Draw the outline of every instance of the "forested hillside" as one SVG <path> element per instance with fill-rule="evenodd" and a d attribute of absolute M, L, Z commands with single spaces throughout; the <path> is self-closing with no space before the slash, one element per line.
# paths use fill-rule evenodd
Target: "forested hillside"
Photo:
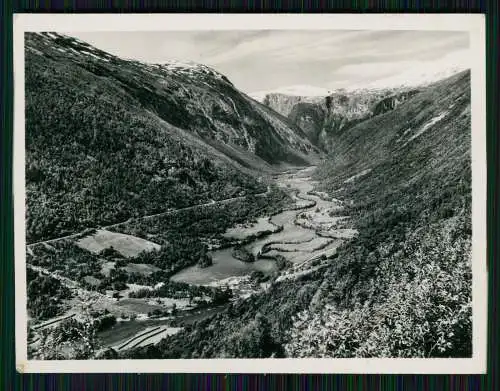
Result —
<path fill-rule="evenodd" d="M 472 349 L 471 294 L 471 262 L 470 73 L 466 71 L 427 87 L 390 111 L 365 121 L 339 134 L 332 142 L 335 148 L 317 171 L 318 189 L 344 201 L 346 208 L 342 213 L 350 215 L 359 235 L 341 247 L 324 268 L 297 279 L 272 283 L 268 290 L 231 304 L 225 311 L 165 339 L 158 345 L 129 352 L 124 357 L 151 358 L 254 357 L 470 357 Z"/>
<path fill-rule="evenodd" d="M 26 38 L 26 176 L 27 198 L 27 243 L 62 236 L 86 228 L 123 221 L 133 217 L 157 213 L 168 209 L 266 191 L 266 186 L 256 180 L 255 170 L 271 172 L 273 165 L 292 164 L 307 164 L 315 156 L 315 149 L 304 136 L 303 132 L 280 116 L 267 112 L 261 113 L 257 103 L 239 92 L 224 76 L 203 65 L 171 63 L 153 65 L 120 59 L 73 38 L 52 33 L 27 33 Z"/>
<path fill-rule="evenodd" d="M 307 346 L 317 355 L 344 357 L 359 356 L 467 357 L 471 355 L 471 171 L 470 72 L 466 71 L 431 86 L 394 110 L 358 125 L 334 140 L 335 149 L 318 173 L 323 189 L 341 198 L 353 201 L 349 211 L 360 233 L 359 237 L 338 253 L 329 273 L 322 278 L 321 288 L 316 294 L 316 303 L 321 303 L 322 311 L 313 315 L 306 310 L 298 315 L 287 346 L 288 353 L 294 355 Z"/>

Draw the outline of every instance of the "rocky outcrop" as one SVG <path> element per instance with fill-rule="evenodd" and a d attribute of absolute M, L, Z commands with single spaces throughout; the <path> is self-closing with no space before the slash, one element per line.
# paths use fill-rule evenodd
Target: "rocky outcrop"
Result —
<path fill-rule="evenodd" d="M 395 109 L 399 105 L 419 92 L 419 90 L 413 89 L 415 90 L 404 91 L 384 98 L 377 103 L 375 105 L 372 111 L 372 115 L 374 116 L 382 114 Z"/>
<path fill-rule="evenodd" d="M 321 97 L 292 96 L 279 93 L 268 94 L 262 102 L 270 108 L 287 117 L 304 132 L 308 139 L 315 145 L 326 151 L 331 151 L 331 146 L 335 141 L 335 135 L 365 120 L 392 110 L 406 100 L 418 93 L 417 89 L 399 91 L 386 89 L 384 90 L 358 90 L 354 91 L 338 90 L 329 95 Z"/>

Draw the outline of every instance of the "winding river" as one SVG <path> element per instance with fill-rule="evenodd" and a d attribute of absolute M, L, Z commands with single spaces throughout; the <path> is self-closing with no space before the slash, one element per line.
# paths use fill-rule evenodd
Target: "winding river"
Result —
<path fill-rule="evenodd" d="M 280 255 L 293 264 L 294 268 L 308 262 L 324 256 L 332 255 L 342 242 L 356 234 L 355 230 L 348 228 L 342 228 L 343 223 L 348 222 L 348 216 L 341 216 L 342 202 L 338 200 L 328 198 L 326 194 L 313 192 L 315 183 L 311 177 L 315 167 L 309 167 L 301 170 L 284 173 L 276 177 L 276 183 L 281 187 L 289 191 L 296 203 L 291 209 L 275 215 L 259 219 L 257 223 L 249 226 L 242 226 L 234 227 L 226 232 L 226 236 L 239 239 L 265 231 L 272 232 L 245 245 L 246 251 L 253 254 L 255 258 L 255 262 L 244 262 L 233 257 L 233 248 L 228 248 L 212 251 L 213 265 L 202 269 L 197 266 L 188 267 L 171 277 L 173 281 L 182 282 L 198 285 L 213 285 L 224 284 L 229 280 L 250 275 L 254 271 L 259 271 L 265 274 L 269 274 L 276 271 L 278 267 L 275 258 Z"/>

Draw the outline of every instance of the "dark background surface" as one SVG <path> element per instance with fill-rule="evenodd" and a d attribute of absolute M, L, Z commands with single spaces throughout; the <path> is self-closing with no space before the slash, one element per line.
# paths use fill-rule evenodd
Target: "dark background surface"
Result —
<path fill-rule="evenodd" d="M 329 390 L 334 389 L 403 390 L 407 389 L 466 390 L 499 390 L 498 340 L 499 314 L 497 310 L 499 297 L 498 246 L 500 242 L 498 184 L 499 180 L 498 101 L 498 0 L 480 1 L 422 1 L 414 0 L 377 2 L 377 8 L 374 1 L 336 1 L 334 6 L 325 1 L 293 1 L 273 2 L 247 1 L 239 3 L 224 1 L 55 1 L 17 1 L 5 0 L 0 2 L 1 24 L 1 70 L 2 80 L 0 165 L 0 295 L 0 390 L 89 390 L 218 389 L 229 390 L 278 389 L 294 389 Z M 89 374 L 66 374 L 56 375 L 18 374 L 15 369 L 14 284 L 12 170 L 13 90 L 12 65 L 12 16 L 14 12 L 58 13 L 173 12 L 317 12 L 354 13 L 361 12 L 380 13 L 384 12 L 469 13 L 486 13 L 487 50 L 488 202 L 489 305 L 488 330 L 488 375 L 404 375 L 243 375 L 205 374 Z"/>

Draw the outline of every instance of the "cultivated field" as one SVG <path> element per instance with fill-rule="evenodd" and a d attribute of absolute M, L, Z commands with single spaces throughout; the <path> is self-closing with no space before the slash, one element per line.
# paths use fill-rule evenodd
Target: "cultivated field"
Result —
<path fill-rule="evenodd" d="M 147 251 L 160 250 L 161 245 L 133 236 L 100 229 L 93 235 L 85 237 L 77 241 L 76 244 L 80 247 L 94 253 L 99 253 L 106 249 L 112 248 L 118 252 L 123 256 L 128 258 L 137 256 L 140 252 Z"/>
<path fill-rule="evenodd" d="M 279 243 L 271 244 L 266 248 L 277 250 L 283 252 L 294 252 L 298 251 L 311 252 L 319 250 L 325 248 L 331 241 L 330 239 L 318 237 L 308 241 L 297 243 Z"/>
<path fill-rule="evenodd" d="M 112 347 L 117 351 L 125 350 L 129 349 L 146 346 L 160 342 L 164 338 L 170 335 L 175 334 L 183 329 L 179 327 L 155 326 L 157 327 L 150 327 L 142 331 L 137 333 L 130 338 L 124 342 L 121 342 Z"/>

